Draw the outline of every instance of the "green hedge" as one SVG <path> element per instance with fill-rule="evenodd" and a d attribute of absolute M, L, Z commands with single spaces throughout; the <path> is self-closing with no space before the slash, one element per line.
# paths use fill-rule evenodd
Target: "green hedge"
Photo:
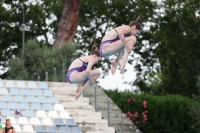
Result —
<path fill-rule="evenodd" d="M 189 98 L 178 95 L 177 95 L 155 96 L 150 94 L 143 94 L 137 95 L 127 91 L 125 92 L 118 92 L 117 90 L 113 91 L 109 90 L 110 91 L 106 90 L 105 91 L 108 95 L 114 101 L 133 122 L 134 123 L 138 126 L 143 133 L 196 133 L 197 129 L 195 127 L 191 117 L 188 113 L 189 109 L 189 105 L 196 102 L 195 101 Z"/>

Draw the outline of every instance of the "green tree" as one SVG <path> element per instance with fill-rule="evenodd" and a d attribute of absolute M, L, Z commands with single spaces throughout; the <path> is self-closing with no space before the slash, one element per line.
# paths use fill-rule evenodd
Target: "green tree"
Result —
<path fill-rule="evenodd" d="M 64 45 L 60 48 L 52 48 L 47 45 L 39 43 L 35 40 L 28 40 L 26 43 L 24 56 L 21 55 L 20 58 L 16 57 L 9 60 L 8 65 L 9 63 L 9 77 L 7 78 L 13 79 L 34 80 L 37 76 L 41 76 L 41 80 L 45 80 L 45 73 L 48 72 L 49 74 L 49 80 L 53 80 L 53 67 L 57 68 L 57 81 L 62 81 L 62 63 L 65 63 L 65 70 L 67 70 L 71 62 L 75 57 L 76 59 L 76 53 L 74 53 L 76 47 L 77 46 L 73 43 L 66 45 Z"/>
<path fill-rule="evenodd" d="M 156 48 L 155 53 L 159 60 L 161 66 L 162 79 L 161 77 L 162 83 L 160 84 L 160 88 L 164 89 L 166 93 L 177 94 L 182 94 L 186 96 L 192 96 L 192 94 L 197 93 L 197 89 L 195 85 L 197 76 L 200 72 L 200 46 L 198 45 L 200 41 L 199 36 L 200 38 L 200 24 L 199 26 L 200 21 L 199 17 L 200 11 L 199 12 L 200 5 L 200 1 L 196 0 L 190 1 L 179 1 L 168 0 L 164 2 L 162 7 L 164 11 L 156 20 L 156 25 L 151 27 L 151 29 L 155 34 L 152 35 L 153 40 L 158 43 L 158 47 Z"/>
<path fill-rule="evenodd" d="M 155 94 L 168 94 L 166 93 L 175 94 L 181 94 L 187 96 L 192 97 L 192 94 L 198 93 L 195 85 L 197 75 L 200 73 L 200 58 L 199 60 L 200 52 L 200 47 L 198 44 L 200 41 L 200 29 L 199 25 L 200 21 L 199 17 L 200 11 L 199 12 L 200 5 L 200 1 L 196 0 L 190 1 L 179 1 L 167 0 L 159 4 L 156 8 L 156 12 L 152 18 L 153 23 L 150 27 L 149 32 L 144 36 L 149 36 L 148 43 L 150 48 L 145 51 L 140 51 L 139 54 L 146 60 L 139 60 L 143 63 L 139 63 L 136 66 L 136 70 L 140 70 L 144 72 L 139 73 L 137 78 L 133 85 L 136 84 L 144 92 L 149 92 Z M 150 62 L 157 60 L 160 65 L 156 67 Z M 143 56 L 147 52 L 148 52 L 147 57 Z"/>
<path fill-rule="evenodd" d="M 26 24 L 25 39 L 26 40 L 30 38 L 34 38 L 40 36 L 44 37 L 43 42 L 47 44 L 48 40 L 47 33 L 52 33 L 55 37 L 55 33 L 56 29 L 55 26 L 57 22 L 56 18 L 60 18 L 62 5 L 61 1 L 57 0 L 56 1 L 44 0 L 32 2 L 28 2 L 27 0 L 13 1 L 7 1 L 5 0 L 4 2 L 0 3 L 0 23 L 0 54 L 3 56 L 0 56 L 0 61 L 1 59 L 0 65 L 4 67 L 2 68 L 5 69 L 8 65 L 8 60 L 13 56 L 17 56 L 18 58 L 22 49 L 22 33 L 20 29 L 20 28 L 22 24 L 22 9 L 18 2 L 23 3 L 24 7 L 25 23 Z M 5 75 L 0 75 L 1 78 L 5 78 L 7 75 L 7 73 L 3 74 Z"/>
<path fill-rule="evenodd" d="M 195 124 L 194 123 L 195 127 L 197 127 L 199 132 L 197 133 L 200 133 L 200 95 L 198 94 L 194 95 L 193 96 L 194 100 L 195 100 L 198 102 L 194 104 L 191 104 L 189 113 L 191 117 L 192 117 Z M 198 75 L 196 85 L 197 89 L 198 87 L 198 92 L 200 92 L 200 75 Z"/>

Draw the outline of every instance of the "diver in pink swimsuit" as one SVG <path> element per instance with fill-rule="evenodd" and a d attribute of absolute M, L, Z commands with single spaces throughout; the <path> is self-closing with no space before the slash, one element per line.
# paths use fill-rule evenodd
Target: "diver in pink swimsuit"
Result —
<path fill-rule="evenodd" d="M 99 70 L 92 70 L 92 66 L 100 61 L 102 57 L 99 51 L 96 46 L 93 46 L 92 49 L 92 51 L 89 56 L 84 56 L 74 60 L 71 64 L 69 68 L 66 76 L 66 80 L 70 83 L 72 84 L 77 83 L 82 83 L 82 86 L 77 89 L 76 92 L 75 99 L 77 100 L 82 93 L 89 85 L 92 86 L 96 80 L 100 77 L 101 74 Z"/>
<path fill-rule="evenodd" d="M 107 57 L 115 54 L 118 53 L 116 60 L 113 62 L 112 63 L 112 67 L 111 71 L 113 75 L 114 74 L 116 70 L 118 65 L 120 65 L 120 73 L 123 73 L 125 67 L 126 61 L 127 63 L 129 52 L 130 54 L 136 42 L 136 37 L 139 33 L 141 29 L 141 18 L 139 17 L 134 21 L 130 22 L 130 24 L 117 27 L 111 30 L 104 36 L 100 45 L 100 53 L 103 57 Z M 121 59 L 122 55 L 124 57 Z"/>

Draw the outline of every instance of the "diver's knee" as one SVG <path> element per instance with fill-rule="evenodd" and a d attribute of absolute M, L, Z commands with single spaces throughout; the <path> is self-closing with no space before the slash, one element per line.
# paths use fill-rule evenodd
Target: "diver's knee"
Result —
<path fill-rule="evenodd" d="M 97 71 L 97 75 L 100 77 L 101 73 L 98 69 Z"/>

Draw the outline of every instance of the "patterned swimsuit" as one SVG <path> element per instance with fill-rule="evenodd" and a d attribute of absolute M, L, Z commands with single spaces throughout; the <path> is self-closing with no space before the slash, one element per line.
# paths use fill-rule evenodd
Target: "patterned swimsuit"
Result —
<path fill-rule="evenodd" d="M 114 39 L 110 40 L 106 40 L 102 42 L 101 41 L 100 48 L 100 53 L 103 57 L 104 56 L 103 53 L 103 48 L 104 44 L 108 43 L 112 43 L 117 41 L 120 40 L 119 36 L 118 36 Z M 129 37 L 131 35 L 127 34 L 124 34 L 124 37 Z M 118 33 L 115 29 L 114 30 Z"/>
<path fill-rule="evenodd" d="M 73 68 L 68 71 L 66 76 L 66 80 L 70 83 L 71 83 L 70 78 L 71 73 L 74 71 L 82 72 L 82 71 L 86 70 L 86 69 L 88 65 L 89 64 L 85 62 L 80 59 L 83 63 L 83 65 L 81 67 Z"/>

